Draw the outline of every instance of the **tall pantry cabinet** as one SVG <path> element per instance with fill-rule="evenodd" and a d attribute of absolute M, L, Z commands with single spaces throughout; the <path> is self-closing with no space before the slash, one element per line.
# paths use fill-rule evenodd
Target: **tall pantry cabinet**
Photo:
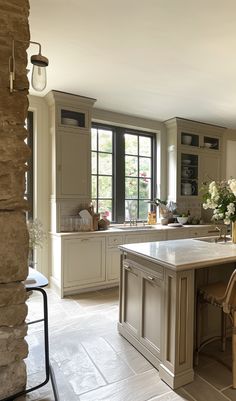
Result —
<path fill-rule="evenodd" d="M 52 219 L 51 230 L 57 232 L 61 232 L 61 223 L 62 209 L 65 210 L 69 209 L 71 205 L 79 204 L 81 202 L 88 202 L 91 198 L 91 136 L 91 114 L 92 108 L 96 99 L 64 93 L 57 91 L 52 91 L 47 94 L 46 99 L 49 106 L 51 145 L 51 165 L 52 169 L 51 180 L 51 215 Z"/>

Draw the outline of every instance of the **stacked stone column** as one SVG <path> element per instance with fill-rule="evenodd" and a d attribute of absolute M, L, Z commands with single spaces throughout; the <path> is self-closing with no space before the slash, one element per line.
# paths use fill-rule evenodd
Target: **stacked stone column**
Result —
<path fill-rule="evenodd" d="M 26 384 L 26 368 L 23 359 L 27 356 L 28 348 L 25 339 L 27 330 L 25 322 L 27 311 L 26 300 L 27 296 L 24 286 L 21 281 L 26 279 L 28 272 L 27 260 L 28 256 L 28 232 L 26 224 L 25 212 L 27 205 L 24 199 L 26 162 L 29 156 L 29 149 L 24 141 L 27 135 L 27 131 L 24 127 L 28 108 L 28 82 L 26 70 L 27 60 L 26 51 L 30 37 L 28 20 L 29 10 L 29 0 L 0 0 L 0 52 L 1 56 L 0 69 L 0 400 L 24 389 Z M 15 51 L 16 67 L 15 92 L 10 95 L 8 64 L 12 46 L 12 39 L 15 39 Z M 26 41 L 27 43 L 22 42 L 18 40 Z"/>

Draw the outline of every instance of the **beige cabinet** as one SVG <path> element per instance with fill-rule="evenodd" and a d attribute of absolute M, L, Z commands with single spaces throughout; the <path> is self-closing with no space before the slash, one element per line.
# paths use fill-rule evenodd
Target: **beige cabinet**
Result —
<path fill-rule="evenodd" d="M 81 287 L 88 284 L 99 283 L 105 281 L 105 237 L 79 237 L 63 241 L 63 253 L 66 263 L 66 268 L 64 272 L 65 282 L 65 287 Z"/>
<path fill-rule="evenodd" d="M 120 324 L 119 329 L 124 330 L 130 339 L 133 338 L 140 345 L 144 355 L 154 355 L 153 363 L 157 365 L 162 353 L 162 338 L 161 334 L 163 318 L 164 298 L 164 281 L 163 268 L 151 262 L 145 262 L 145 265 L 140 264 L 138 258 L 132 255 L 128 255 L 128 257 L 123 259 L 122 272 L 121 299 L 121 307 Z"/>
<path fill-rule="evenodd" d="M 106 279 L 109 283 L 112 282 L 118 283 L 120 278 L 120 251 L 117 245 L 121 245 L 124 241 L 123 235 L 116 234 L 118 235 L 111 235 L 106 238 Z"/>
<path fill-rule="evenodd" d="M 168 180 L 167 184 L 168 192 L 168 199 L 175 201 L 180 205 L 182 200 L 197 199 L 201 198 L 200 189 L 204 180 L 217 180 L 221 179 L 222 173 L 222 157 L 223 143 L 222 136 L 225 131 L 225 128 L 188 120 L 177 118 L 166 121 L 167 133 L 167 150 Z"/>
<path fill-rule="evenodd" d="M 148 242 L 161 241 L 166 239 L 166 233 L 163 231 L 158 231 L 148 232 L 148 228 L 147 231 L 143 232 L 142 234 L 137 232 L 134 234 L 130 233 L 129 235 L 128 232 L 125 236 L 124 241 L 125 244 L 130 243 Z"/>
<path fill-rule="evenodd" d="M 163 280 L 161 280 L 153 273 L 147 273 L 142 271 L 141 274 L 141 312 L 140 339 L 141 343 L 145 346 L 156 356 L 160 359 L 161 349 L 161 323 L 163 319 L 162 313 L 163 312 L 161 307 L 163 303 Z"/>
<path fill-rule="evenodd" d="M 70 94 L 57 91 L 50 91 L 45 98 L 49 107 L 49 118 L 51 161 L 51 183 L 50 187 L 51 203 L 51 232 L 59 232 L 63 230 L 62 217 L 72 214 L 78 204 L 91 201 L 91 117 L 92 109 L 95 99 Z"/>
<path fill-rule="evenodd" d="M 122 314 L 122 322 L 124 327 L 134 336 L 138 338 L 140 337 L 140 327 L 141 315 L 140 317 L 141 310 L 140 306 L 141 296 L 141 279 L 140 270 L 136 268 L 133 264 L 125 260 L 123 264 L 123 278 L 122 276 L 123 284 L 123 298 L 124 300 Z"/>
<path fill-rule="evenodd" d="M 90 186 L 91 182 L 89 178 L 90 176 L 90 135 L 86 132 L 78 130 L 72 130 L 68 129 L 59 132 L 57 136 L 58 143 L 57 150 L 57 170 L 56 174 L 57 186 L 57 196 L 62 198 L 75 197 L 81 199 L 88 199 L 90 196 Z"/>
<path fill-rule="evenodd" d="M 60 293 L 61 297 L 68 294 L 79 292 L 88 288 L 103 286 L 106 281 L 105 252 L 105 237 L 101 236 L 82 235 L 62 236 L 56 234 L 52 234 L 51 242 L 52 248 L 52 270 L 51 283 L 54 288 Z"/>
<path fill-rule="evenodd" d="M 51 196 L 60 199 L 88 199 L 90 196 L 90 163 L 91 157 L 90 153 L 91 131 L 91 112 L 95 99 L 63 93 L 56 91 L 52 91 L 47 94 L 46 99 L 49 105 L 52 161 L 52 175 Z"/>

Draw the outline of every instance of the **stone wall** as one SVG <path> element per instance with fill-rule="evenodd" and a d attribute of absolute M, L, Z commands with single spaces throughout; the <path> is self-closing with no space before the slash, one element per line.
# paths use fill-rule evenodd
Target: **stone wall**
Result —
<path fill-rule="evenodd" d="M 21 282 L 27 277 L 28 271 L 27 261 L 28 251 L 28 234 L 25 217 L 26 203 L 24 199 L 25 181 L 25 164 L 29 154 L 29 150 L 24 141 L 27 135 L 24 125 L 28 108 L 28 81 L 26 72 L 27 58 L 26 50 L 29 43 L 22 43 L 17 40 L 30 41 L 28 20 L 29 10 L 29 0 L 0 0 L 0 52 L 1 56 L 0 71 L 0 400 L 24 389 L 26 384 L 26 369 L 23 359 L 27 356 L 28 348 L 24 338 L 27 331 L 25 320 L 27 312 L 25 289 Z M 15 46 L 16 72 L 15 85 L 16 91 L 10 95 L 9 88 L 8 60 L 11 53 L 12 39 L 16 39 Z"/>

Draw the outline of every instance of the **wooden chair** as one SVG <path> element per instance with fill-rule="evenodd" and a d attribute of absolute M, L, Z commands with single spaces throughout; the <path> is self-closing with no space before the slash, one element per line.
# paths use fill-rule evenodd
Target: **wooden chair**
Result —
<path fill-rule="evenodd" d="M 232 325 L 232 372 L 233 382 L 232 387 L 236 390 L 236 268 L 230 278 L 228 283 L 218 282 L 207 285 L 202 287 L 198 289 L 197 299 L 196 334 L 196 351 L 197 355 L 201 348 L 209 342 L 209 340 L 201 344 L 200 341 L 200 331 L 201 309 L 201 304 L 206 303 L 211 304 L 222 309 L 222 328 L 221 332 L 222 350 L 225 351 L 226 335 L 226 319 L 228 315 Z"/>

